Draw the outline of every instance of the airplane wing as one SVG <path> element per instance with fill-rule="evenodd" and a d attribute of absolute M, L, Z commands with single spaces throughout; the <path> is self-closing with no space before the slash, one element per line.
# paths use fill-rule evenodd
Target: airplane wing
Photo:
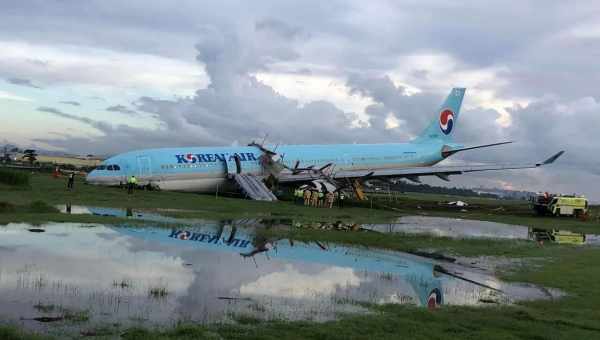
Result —
<path fill-rule="evenodd" d="M 449 181 L 448 176 L 453 175 L 457 175 L 465 173 L 485 171 L 520 169 L 535 168 L 550 164 L 560 157 L 565 151 L 561 151 L 551 157 L 540 163 L 512 164 L 469 165 L 463 166 L 437 166 L 423 167 L 399 168 L 364 170 L 344 170 L 336 172 L 329 177 L 336 180 L 341 179 L 361 178 L 365 179 L 388 178 L 399 178 L 403 177 L 414 180 L 421 176 L 436 176 L 444 180 Z M 283 174 L 279 179 L 280 182 L 308 181 L 323 178 L 322 174 L 309 172 L 294 175 L 292 174 Z"/>

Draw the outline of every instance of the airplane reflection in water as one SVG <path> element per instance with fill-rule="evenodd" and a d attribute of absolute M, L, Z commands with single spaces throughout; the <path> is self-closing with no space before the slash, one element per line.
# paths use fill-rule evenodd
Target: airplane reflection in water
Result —
<path fill-rule="evenodd" d="M 405 253 L 345 246 L 334 244 L 325 244 L 317 241 L 308 243 L 286 239 L 270 240 L 257 235 L 254 228 L 242 228 L 223 223 L 219 225 L 192 226 L 172 229 L 168 232 L 163 228 L 131 228 L 123 227 L 115 228 L 118 232 L 162 243 L 168 243 L 191 247 L 197 247 L 216 251 L 237 252 L 245 259 L 252 257 L 257 268 L 268 261 L 284 261 L 294 263 L 317 264 L 343 268 L 350 268 L 357 272 L 366 272 L 377 273 L 398 282 L 394 296 L 401 297 L 400 301 L 430 308 L 435 308 L 442 304 L 475 305 L 485 302 L 506 303 L 516 300 L 547 297 L 548 291 L 531 287 L 506 284 L 484 273 L 450 264 L 441 264 L 429 259 Z"/>
<path fill-rule="evenodd" d="M 548 298 L 547 290 L 536 287 L 502 283 L 493 277 L 450 264 L 444 264 L 408 254 L 319 243 L 303 243 L 285 239 L 271 240 L 260 237 L 260 223 L 247 221 L 246 225 L 204 222 L 173 229 L 150 226 L 121 227 L 98 224 L 50 223 L 37 226 L 13 223 L 0 227 L 0 316 L 38 330 L 40 326 L 33 318 L 37 316 L 55 316 L 63 310 L 86 311 L 90 323 L 166 325 L 182 320 L 204 323 L 227 321 L 237 314 L 263 319 L 307 320 L 329 320 L 337 318 L 340 313 L 363 313 L 369 311 L 359 303 L 390 303 L 409 304 L 433 308 L 441 304 L 456 305 L 475 305 L 485 303 L 506 303 L 526 299 Z M 43 306 L 57 306 L 53 311 L 44 311 Z M 157 290 L 163 290 L 165 294 L 152 294 Z"/>

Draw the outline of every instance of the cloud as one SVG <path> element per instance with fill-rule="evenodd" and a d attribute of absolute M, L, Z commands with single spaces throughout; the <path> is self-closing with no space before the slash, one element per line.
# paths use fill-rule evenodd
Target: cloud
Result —
<path fill-rule="evenodd" d="M 32 99 L 14 94 L 10 92 L 0 90 L 0 99 L 11 100 L 13 101 L 28 102 L 32 101 Z"/>
<path fill-rule="evenodd" d="M 22 74 L 44 82 L 47 87 L 66 84 L 71 85 L 75 84 L 102 87 L 135 89 L 140 88 L 165 94 L 189 94 L 195 89 L 206 85 L 206 79 L 200 66 L 190 62 L 185 62 L 175 59 L 137 53 L 119 52 L 88 46 L 61 46 L 0 40 L 0 48 L 3 52 L 3 57 L 0 61 L 0 75 L 4 75 L 22 85 L 32 84 L 27 80 L 13 77 Z M 29 59 L 31 55 L 35 55 L 45 60 L 44 64 L 34 63 Z"/>
<path fill-rule="evenodd" d="M 276 297 L 303 299 L 317 299 L 332 295 L 339 289 L 344 289 L 360 286 L 362 280 L 359 276 L 355 274 L 353 269 L 349 268 L 334 267 L 323 270 L 318 273 L 302 273 L 292 266 L 288 264 L 282 271 L 270 273 L 259 278 L 255 281 L 244 284 L 240 287 L 240 295 L 261 296 L 265 295 Z"/>
<path fill-rule="evenodd" d="M 204 64 L 211 81 L 207 88 L 197 90 L 194 97 L 171 100 L 142 97 L 135 104 L 137 110 L 154 114 L 160 122 L 160 127 L 155 130 L 136 128 L 124 125 L 113 126 L 93 120 L 84 121 L 101 131 L 103 136 L 96 140 L 78 139 L 76 143 L 64 140 L 37 139 L 55 146 L 75 145 L 80 148 L 92 147 L 102 153 L 113 153 L 131 149 L 157 146 L 214 145 L 228 145 L 237 140 L 248 142 L 269 133 L 269 140 L 275 143 L 282 141 L 297 143 L 309 141 L 326 143 L 349 142 L 366 137 L 364 131 L 355 129 L 352 124 L 357 118 L 355 114 L 343 112 L 329 102 L 315 101 L 301 105 L 295 100 L 282 96 L 250 74 L 254 71 L 264 69 L 274 60 L 293 60 L 296 56 L 291 45 L 281 41 L 275 42 L 276 48 L 267 45 L 255 46 L 253 38 L 249 41 L 241 40 L 238 36 L 212 29 L 207 29 L 197 45 L 198 60 Z M 82 118 L 58 113 L 62 117 L 84 122 Z"/>
<path fill-rule="evenodd" d="M 135 115 L 138 113 L 134 110 L 132 110 L 123 105 L 113 105 L 115 106 L 110 106 L 106 108 L 106 111 L 124 113 L 122 114 L 131 115 Z"/>
<path fill-rule="evenodd" d="M 41 88 L 40 86 L 34 84 L 30 79 L 14 78 L 11 78 L 7 79 L 8 82 L 14 85 L 24 86 L 38 89 L 42 89 Z"/>
<path fill-rule="evenodd" d="M 59 103 L 67 105 L 78 106 L 82 105 L 79 102 L 75 101 L 60 101 Z"/>
<path fill-rule="evenodd" d="M 302 28 L 289 25 L 282 21 L 271 18 L 268 19 L 264 19 L 256 22 L 255 27 L 257 31 L 269 31 L 274 34 L 279 35 L 286 39 L 294 39 L 298 37 L 302 34 Z"/>
<path fill-rule="evenodd" d="M 109 132 L 113 129 L 109 124 L 99 121 L 94 120 L 90 118 L 78 116 L 63 112 L 55 108 L 49 107 L 38 107 L 37 111 L 48 113 L 66 119 L 74 121 L 88 125 L 102 132 Z"/>

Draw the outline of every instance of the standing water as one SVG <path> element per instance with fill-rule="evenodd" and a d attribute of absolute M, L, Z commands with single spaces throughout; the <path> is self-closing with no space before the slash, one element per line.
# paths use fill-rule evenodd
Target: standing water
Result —
<path fill-rule="evenodd" d="M 180 321 L 191 321 L 203 323 L 230 321 L 242 315 L 266 319 L 309 320 L 334 320 L 341 313 L 368 313 L 362 303 L 398 303 L 433 308 L 443 305 L 476 305 L 492 303 L 505 304 L 520 300 L 552 297 L 547 290 L 533 286 L 504 283 L 489 275 L 454 265 L 450 266 L 409 254 L 317 242 L 305 243 L 287 239 L 269 240 L 256 235 L 256 227 L 245 227 L 230 221 L 187 225 L 171 229 L 150 226 L 142 227 L 113 226 L 97 224 L 51 223 L 36 227 L 26 224 L 10 224 L 0 227 L 0 319 L 39 329 L 49 327 L 42 321 L 55 321 L 59 324 L 104 324 L 117 322 L 124 325 L 171 325 Z"/>

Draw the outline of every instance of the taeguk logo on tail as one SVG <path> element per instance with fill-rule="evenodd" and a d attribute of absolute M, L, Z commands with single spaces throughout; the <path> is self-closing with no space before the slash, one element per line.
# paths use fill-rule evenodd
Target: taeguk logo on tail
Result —
<path fill-rule="evenodd" d="M 448 109 L 443 109 L 440 114 L 440 118 L 439 122 L 441 131 L 446 135 L 450 134 L 453 128 L 454 118 L 454 114 L 452 110 Z"/>

